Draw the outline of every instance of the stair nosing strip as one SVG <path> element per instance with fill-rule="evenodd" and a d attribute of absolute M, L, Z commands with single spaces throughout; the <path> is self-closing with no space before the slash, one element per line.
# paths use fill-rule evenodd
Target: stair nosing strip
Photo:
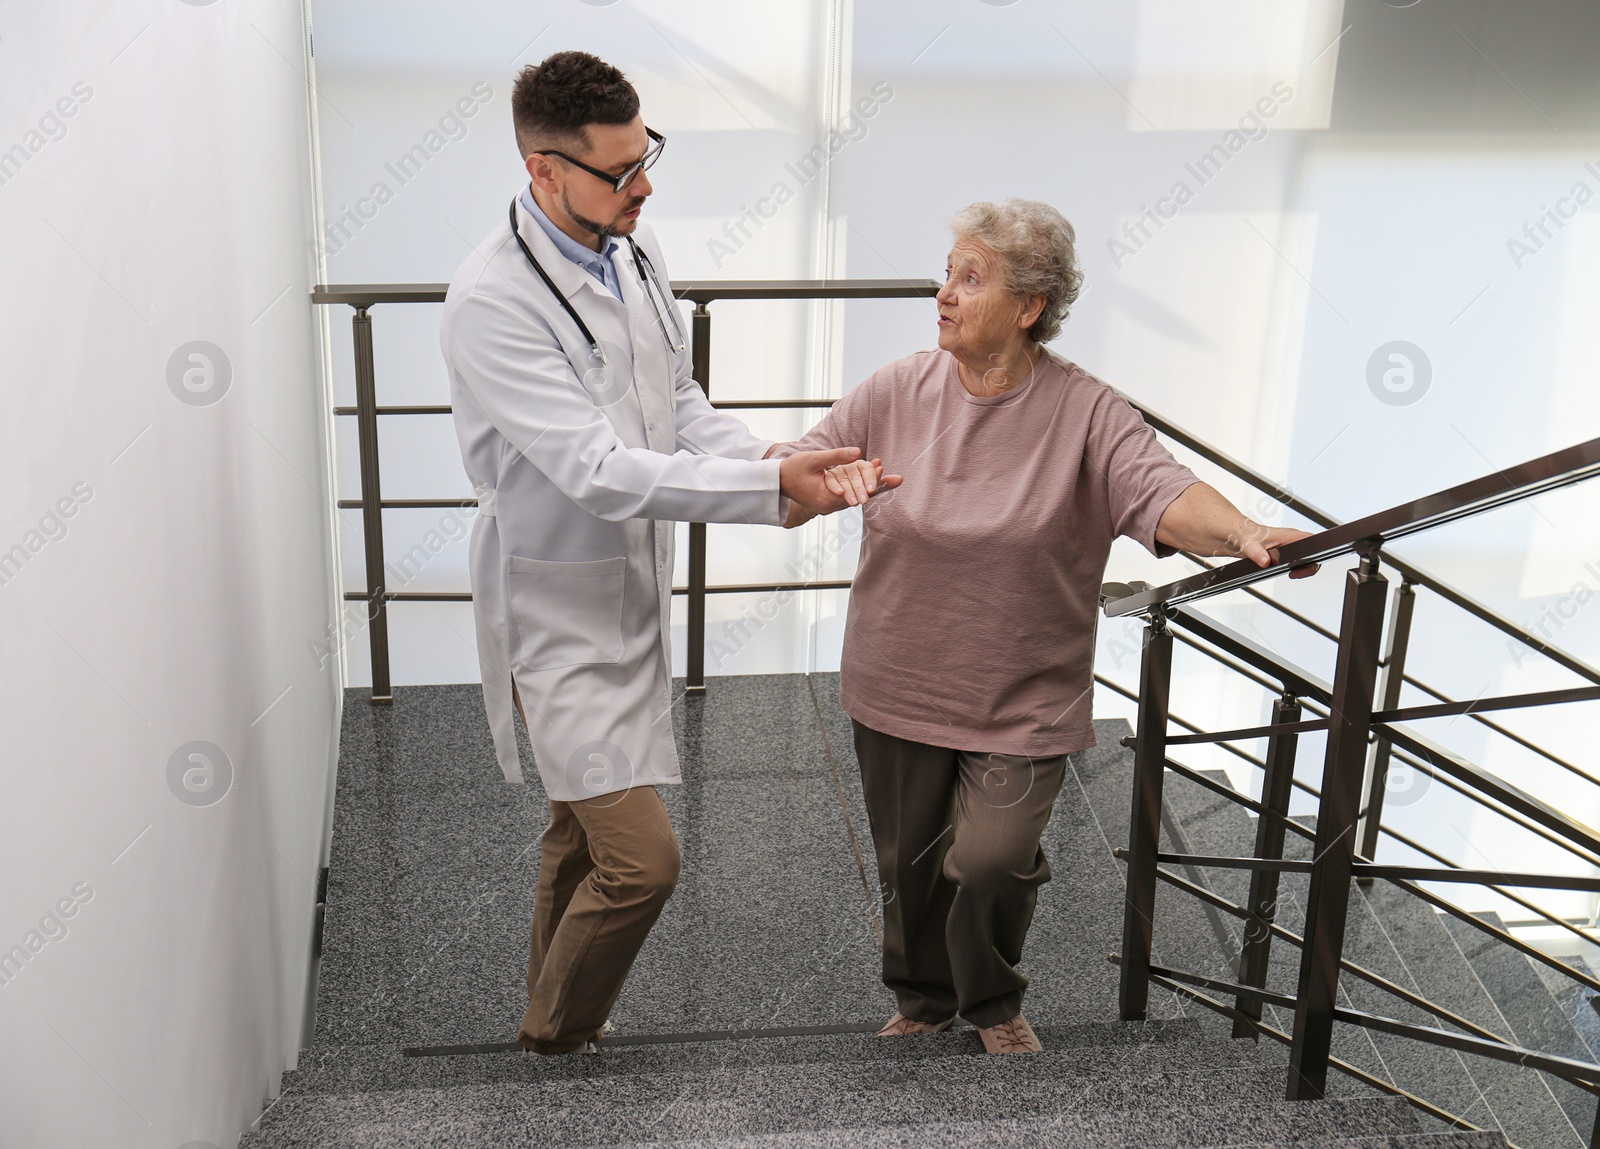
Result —
<path fill-rule="evenodd" d="M 687 1033 L 647 1034 L 608 1037 L 597 1040 L 596 1045 L 609 1047 L 747 1040 L 753 1039 L 874 1033 L 881 1027 L 879 1022 L 755 1029 L 703 1031 Z M 431 1046 L 403 1047 L 400 1054 L 406 1057 L 476 1055 L 526 1051 L 518 1042 L 506 1042 Z"/>

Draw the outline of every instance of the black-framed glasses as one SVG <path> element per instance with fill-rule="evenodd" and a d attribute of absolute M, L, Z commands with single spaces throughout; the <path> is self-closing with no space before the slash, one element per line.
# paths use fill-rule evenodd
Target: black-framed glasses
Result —
<path fill-rule="evenodd" d="M 665 139 L 663 135 L 646 126 L 647 136 L 651 142 L 642 158 L 619 174 L 614 174 L 600 170 L 556 150 L 541 150 L 532 154 L 555 156 L 567 162 L 610 185 L 615 193 L 619 194 L 631 184 L 638 174 L 652 166 L 659 157 L 664 147 Z"/>

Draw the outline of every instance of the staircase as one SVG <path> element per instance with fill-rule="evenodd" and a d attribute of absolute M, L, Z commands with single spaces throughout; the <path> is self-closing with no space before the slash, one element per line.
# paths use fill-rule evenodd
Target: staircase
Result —
<path fill-rule="evenodd" d="M 1226 1021 L 1158 989 L 1146 1023 L 1115 1021 L 1123 878 L 1111 849 L 1127 841 L 1131 753 L 1118 745 L 1126 724 L 1098 722 L 1099 747 L 1077 756 L 1044 841 L 1056 878 L 1042 891 L 1024 967 L 1034 980 L 1024 1007 L 1047 1049 L 1039 1056 L 987 1057 L 970 1027 L 916 1038 L 871 1037 L 893 1006 L 878 980 L 876 880 L 847 719 L 838 708 L 836 675 L 719 678 L 674 710 L 686 784 L 663 791 L 684 851 L 683 876 L 612 1015 L 617 1032 L 592 1056 L 449 1050 L 509 1043 L 523 1008 L 527 934 L 546 802 L 536 780 L 521 788 L 501 782 L 476 686 L 399 688 L 392 707 L 372 707 L 363 691 L 349 691 L 344 719 L 315 1037 L 241 1146 L 504 1146 L 669 1144 L 735 1146 L 1416 1146 L 1422 1149 L 1506 1145 L 1500 1133 L 1456 1130 L 1412 1104 L 1349 1077 L 1337 1077 L 1326 1101 L 1286 1103 L 1283 1047 L 1229 1038 Z M 1584 1041 L 1587 1002 L 1533 994 L 1542 983 L 1453 935 L 1425 909 L 1384 904 L 1374 886 L 1350 955 L 1393 978 L 1428 978 L 1427 995 L 1487 1018 L 1515 995 L 1518 1026 L 1541 1026 L 1533 1042 Z M 1527 1070 L 1496 1077 L 1433 1049 L 1362 1038 L 1335 1053 L 1392 1085 L 1415 1091 L 1525 1145 L 1570 1145 L 1587 1094 L 1552 1102 Z M 1192 899 L 1162 891 L 1155 937 L 1162 962 L 1231 976 L 1227 922 L 1212 921 Z M 1170 785 L 1171 833 L 1202 853 L 1249 853 L 1249 816 L 1176 777 Z M 1280 922 L 1292 929 L 1297 876 L 1286 875 Z M 1287 947 L 1275 953 L 1273 988 L 1293 975 Z M 1243 874 L 1207 874 L 1221 890 Z"/>

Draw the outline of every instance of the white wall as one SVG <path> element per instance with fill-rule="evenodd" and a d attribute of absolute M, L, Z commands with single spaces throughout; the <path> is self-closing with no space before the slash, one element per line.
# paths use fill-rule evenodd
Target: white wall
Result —
<path fill-rule="evenodd" d="M 298 1049 L 339 698 L 336 664 L 317 665 L 308 644 L 324 636 L 333 608 L 328 452 L 308 242 L 314 232 L 302 14 L 297 0 L 178 0 L 112 6 L 69 1 L 0 6 L 0 395 L 0 634 L 0 949 L 0 1145 L 229 1146 L 259 1111 Z"/>

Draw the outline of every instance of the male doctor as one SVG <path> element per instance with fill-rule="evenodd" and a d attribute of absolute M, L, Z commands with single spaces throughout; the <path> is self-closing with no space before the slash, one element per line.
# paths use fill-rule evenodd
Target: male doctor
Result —
<path fill-rule="evenodd" d="M 618 69 L 585 52 L 562 52 L 522 71 L 511 97 L 516 138 L 530 179 L 503 222 L 460 268 L 448 290 L 440 331 L 463 461 L 480 501 L 470 560 L 485 703 L 500 763 L 508 781 L 521 781 L 511 707 L 520 707 L 552 813 L 543 837 L 527 978 L 529 1002 L 517 1039 L 525 1048 L 548 1054 L 592 1049 L 641 945 L 676 883 L 680 861 L 676 838 L 655 785 L 681 782 L 672 729 L 668 634 L 675 520 L 790 525 L 812 512 L 830 513 L 899 483 L 851 448 L 766 459 L 774 445 L 711 406 L 696 382 L 660 248 L 638 215 L 653 189 L 646 170 L 660 153 L 664 139 L 643 124 L 636 92 Z"/>

